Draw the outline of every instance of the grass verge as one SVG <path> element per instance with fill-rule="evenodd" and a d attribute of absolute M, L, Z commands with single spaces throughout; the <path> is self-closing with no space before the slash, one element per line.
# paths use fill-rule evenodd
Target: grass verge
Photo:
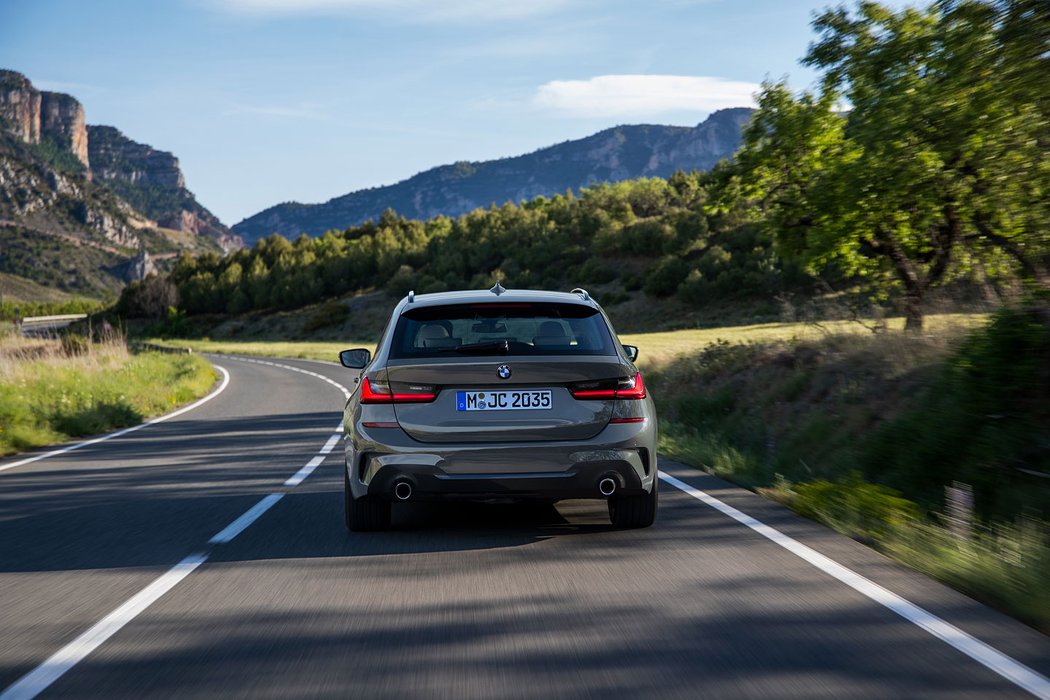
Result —
<path fill-rule="evenodd" d="M 375 341 L 318 342 L 244 341 L 212 340 L 206 338 L 197 340 L 171 339 L 147 339 L 149 343 L 167 347 L 192 349 L 196 353 L 240 354 L 244 355 L 319 360 L 337 362 L 339 352 L 346 349 L 364 347 L 374 351 Z"/>
<path fill-rule="evenodd" d="M 207 361 L 197 356 L 154 353 L 131 354 L 120 337 L 94 342 L 82 336 L 69 336 L 63 340 L 34 340 L 8 335 L 0 339 L 0 456 L 137 424 L 146 418 L 162 414 L 206 394 L 215 382 L 214 370 Z"/>
<path fill-rule="evenodd" d="M 661 412 L 661 452 L 773 497 L 798 511 L 1050 633 L 1050 432 L 1050 315 L 1042 303 L 1000 311 L 984 327 L 948 326 L 924 334 L 830 335 L 814 340 L 784 339 L 745 343 L 721 341 L 661 365 L 646 375 Z"/>
<path fill-rule="evenodd" d="M 870 331 L 859 323 L 848 321 L 830 321 L 819 323 L 775 323 L 705 329 L 694 329 L 664 332 L 620 334 L 619 338 L 624 343 L 638 346 L 641 350 L 639 366 L 645 368 L 662 366 L 682 356 L 719 342 L 751 343 L 775 340 L 814 340 L 833 335 L 870 335 Z M 318 341 L 297 341 L 149 338 L 148 342 L 165 346 L 191 349 L 195 352 L 207 352 L 336 361 L 341 350 L 357 347 L 375 348 L 376 340 Z M 949 328 L 970 328 L 982 324 L 988 317 L 983 314 L 944 314 L 928 316 L 928 327 L 934 332 Z M 887 321 L 888 329 L 903 329 L 903 318 L 894 318 Z"/>

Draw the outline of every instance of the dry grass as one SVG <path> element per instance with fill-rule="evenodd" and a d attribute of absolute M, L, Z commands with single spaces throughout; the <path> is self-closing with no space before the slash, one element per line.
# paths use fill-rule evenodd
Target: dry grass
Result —
<path fill-rule="evenodd" d="M 646 368 L 660 367 L 684 355 L 697 352 L 720 341 L 735 343 L 750 343 L 772 341 L 815 340 L 834 335 L 871 336 L 871 331 L 860 323 L 848 321 L 831 321 L 818 324 L 810 323 L 780 323 L 635 334 L 620 334 L 619 338 L 624 343 L 638 346 L 640 350 L 639 366 Z M 204 339 L 194 340 L 154 339 L 147 342 L 173 347 L 189 348 L 197 352 L 205 352 L 337 361 L 338 353 L 344 349 L 362 347 L 374 350 L 375 340 L 317 341 L 293 341 Z M 942 331 L 949 328 L 973 328 L 987 320 L 987 314 L 943 314 L 929 316 L 927 320 L 928 335 L 935 337 L 943 336 Z M 903 318 L 888 319 L 888 329 L 895 330 L 903 329 Z"/>
<path fill-rule="evenodd" d="M 736 344 L 778 341 L 794 341 L 817 340 L 833 336 L 861 336 L 870 337 L 872 333 L 868 326 L 875 322 L 867 320 L 863 323 L 852 321 L 829 321 L 818 323 L 776 323 L 637 334 L 619 334 L 623 343 L 639 346 L 640 350 L 639 364 L 643 367 L 660 367 L 684 355 L 697 352 L 708 346 L 721 342 Z M 925 336 L 943 337 L 945 330 L 974 328 L 986 322 L 988 314 L 940 314 L 927 316 Z M 888 331 L 903 330 L 904 318 L 890 318 L 886 323 Z"/>
<path fill-rule="evenodd" d="M 10 333 L 0 337 L 0 454 L 8 454 L 139 423 L 146 417 L 158 415 L 205 394 L 214 382 L 214 372 L 206 361 L 195 356 L 152 353 L 134 354 L 129 352 L 121 336 L 113 336 L 94 343 L 81 336 L 70 336 L 62 340 L 25 339 Z"/>
<path fill-rule="evenodd" d="M 237 354 L 257 356 L 308 359 L 338 362 L 339 351 L 352 348 L 367 348 L 374 351 L 375 343 L 368 341 L 322 342 L 237 341 L 204 339 L 198 340 L 165 339 L 150 339 L 146 342 L 163 346 L 190 349 L 197 353 Z"/>
<path fill-rule="evenodd" d="M 87 353 L 71 354 L 64 350 L 62 342 L 57 339 L 24 338 L 18 335 L 8 334 L 0 337 L 0 383 L 7 383 L 24 381 L 37 376 L 42 372 L 72 370 L 87 374 L 94 374 L 122 366 L 131 359 L 126 345 L 120 337 L 89 344 Z"/>

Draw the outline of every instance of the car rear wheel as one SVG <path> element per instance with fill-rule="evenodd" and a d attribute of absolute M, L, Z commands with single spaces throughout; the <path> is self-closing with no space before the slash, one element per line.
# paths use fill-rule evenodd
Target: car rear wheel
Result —
<path fill-rule="evenodd" d="M 651 493 L 635 496 L 621 496 L 610 498 L 608 502 L 611 523 L 616 527 L 622 529 L 632 529 L 648 527 L 652 525 L 655 520 L 658 502 L 658 479 L 654 481 Z"/>
<path fill-rule="evenodd" d="M 348 530 L 356 532 L 385 530 L 389 528 L 391 517 L 391 502 L 380 500 L 370 500 L 366 498 L 355 499 L 351 491 L 347 472 L 344 467 L 344 489 L 345 523 Z"/>

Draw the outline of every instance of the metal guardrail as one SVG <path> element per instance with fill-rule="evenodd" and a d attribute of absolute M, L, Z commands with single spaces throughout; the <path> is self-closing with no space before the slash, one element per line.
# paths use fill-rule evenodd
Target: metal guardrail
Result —
<path fill-rule="evenodd" d="M 67 327 L 73 323 L 87 318 L 87 314 L 66 314 L 58 315 L 27 317 L 15 320 L 17 330 L 24 336 L 47 336 Z"/>
<path fill-rule="evenodd" d="M 64 321 L 72 321 L 81 320 L 87 318 L 87 314 L 71 314 L 29 317 L 25 317 L 20 320 L 21 325 L 43 323 L 50 323 Z"/>

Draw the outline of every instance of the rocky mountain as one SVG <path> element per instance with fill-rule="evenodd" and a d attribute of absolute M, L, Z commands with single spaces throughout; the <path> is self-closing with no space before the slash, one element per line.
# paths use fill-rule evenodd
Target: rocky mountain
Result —
<path fill-rule="evenodd" d="M 0 271 L 22 276 L 53 288 L 96 296 L 118 291 L 127 281 L 138 278 L 182 252 L 224 251 L 239 246 L 242 242 L 187 191 L 176 157 L 129 139 L 113 127 L 86 126 L 83 106 L 70 95 L 37 90 L 22 74 L 0 69 Z"/>
<path fill-rule="evenodd" d="M 6 128 L 27 144 L 50 144 L 73 155 L 85 169 L 89 167 L 88 154 L 88 139 L 83 106 L 71 96 L 60 93 L 36 90 L 25 76 L 13 71 L 0 70 L 0 116 L 7 121 Z"/>
<path fill-rule="evenodd" d="M 206 237 L 215 241 L 226 251 L 242 247 L 243 242 L 196 200 L 187 187 L 177 159 L 174 155 L 131 140 L 113 126 L 87 126 L 89 159 L 94 176 L 139 211 L 157 223 L 160 227 Z"/>
<path fill-rule="evenodd" d="M 521 156 L 482 162 L 461 162 L 428 170 L 396 184 L 353 192 L 320 204 L 282 203 L 245 219 L 231 228 L 250 244 L 274 232 L 293 238 L 301 233 L 317 236 L 328 230 L 346 228 L 380 216 L 389 207 L 405 217 L 427 219 L 440 214 L 456 216 L 493 203 L 514 202 L 578 189 L 593 184 L 650 176 L 668 177 L 677 170 L 704 170 L 733 154 L 740 145 L 741 133 L 753 111 L 747 107 L 719 110 L 695 127 L 632 125 L 615 127 L 579 140 L 568 141 Z"/>

